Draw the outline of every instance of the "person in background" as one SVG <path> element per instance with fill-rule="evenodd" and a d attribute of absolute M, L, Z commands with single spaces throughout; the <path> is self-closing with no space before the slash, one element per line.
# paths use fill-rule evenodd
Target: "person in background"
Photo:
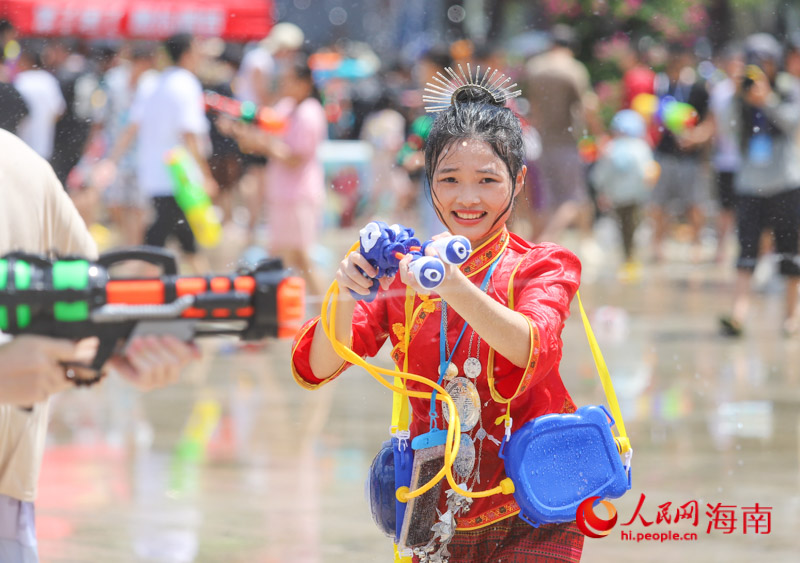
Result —
<path fill-rule="evenodd" d="M 781 256 L 779 270 L 785 278 L 785 307 L 783 329 L 785 335 L 795 334 L 800 326 L 797 308 L 800 279 L 800 259 L 797 240 L 800 235 L 800 160 L 798 156 L 797 136 L 800 123 L 800 83 L 797 78 L 779 71 L 782 55 L 781 45 L 770 34 L 760 33 L 747 38 L 744 45 L 747 67 L 729 104 L 718 120 L 718 126 L 727 128 L 726 134 L 735 139 L 741 152 L 741 165 L 735 180 L 736 212 L 740 253 L 736 263 L 737 271 L 731 314 L 720 319 L 722 333 L 727 336 L 739 336 L 743 333 L 749 311 L 751 283 L 759 252 L 762 233 L 770 227 L 774 231 L 775 250 Z"/>
<path fill-rule="evenodd" d="M 789 36 L 786 43 L 784 61 L 784 68 L 787 73 L 797 78 L 800 78 L 800 31 L 796 31 Z"/>
<path fill-rule="evenodd" d="M 42 56 L 45 67 L 52 72 L 58 81 L 65 103 L 65 111 L 56 124 L 54 143 L 56 148 L 50 160 L 58 178 L 67 189 L 82 189 L 83 173 L 78 173 L 74 179 L 69 177 L 79 163 L 86 150 L 98 117 L 97 99 L 93 97 L 99 86 L 101 77 L 116 62 L 116 48 L 113 44 L 103 42 L 90 47 L 84 41 L 65 38 L 58 38 L 48 41 Z"/>
<path fill-rule="evenodd" d="M 641 41 L 637 45 L 631 44 L 625 50 L 620 61 L 620 68 L 623 73 L 622 82 L 623 94 L 622 109 L 629 109 L 633 100 L 640 94 L 653 94 L 656 74 L 650 66 L 645 62 L 643 54 L 640 49 Z"/>
<path fill-rule="evenodd" d="M 434 119 L 427 113 L 422 113 L 421 101 L 426 82 L 434 82 L 433 78 L 438 71 L 444 75 L 443 69 L 453 65 L 449 49 L 445 45 L 437 44 L 425 51 L 414 68 L 413 76 L 416 88 L 419 94 L 415 111 L 407 120 L 408 128 L 405 142 L 397 154 L 397 162 L 406 172 L 410 180 L 400 200 L 400 207 L 418 220 L 421 232 L 437 232 L 441 227 L 441 223 L 428 202 L 419 194 L 430 194 L 424 172 L 424 147 Z"/>
<path fill-rule="evenodd" d="M 9 73 L 5 64 L 5 60 L 0 50 L 0 128 L 16 134 L 19 125 L 29 112 L 27 104 L 18 90 L 9 80 Z"/>
<path fill-rule="evenodd" d="M 679 132 L 673 132 L 664 127 L 655 149 L 656 159 L 662 169 L 659 180 L 653 191 L 651 211 L 654 224 L 653 239 L 653 257 L 656 262 L 663 260 L 663 243 L 667 233 L 671 215 L 675 213 L 685 213 L 691 228 L 691 234 L 695 252 L 699 250 L 700 236 L 705 219 L 703 208 L 707 198 L 707 181 L 703 167 L 704 146 L 710 141 L 714 131 L 713 123 L 709 118 L 709 96 L 705 82 L 699 79 L 694 68 L 695 60 L 692 52 L 682 45 L 674 44 L 670 49 L 665 71 L 657 76 L 654 91 L 659 100 L 669 98 L 691 105 L 698 114 L 698 123 Z"/>
<path fill-rule="evenodd" d="M 234 81 L 231 86 L 239 100 L 252 102 L 258 105 L 272 105 L 276 100 L 277 78 L 288 60 L 289 61 L 302 49 L 305 39 L 304 33 L 297 25 L 287 22 L 280 22 L 275 25 L 267 36 L 255 47 L 246 52 L 243 57 Z"/>
<path fill-rule="evenodd" d="M 195 73 L 200 61 L 199 46 L 190 34 L 176 34 L 164 41 L 164 47 L 172 65 L 163 70 L 153 85 L 142 85 L 137 92 L 130 113 L 130 124 L 118 141 L 110 158 L 112 164 L 117 165 L 135 138 L 137 145 L 137 176 L 140 187 L 151 200 L 155 210 L 155 219 L 145 233 L 145 244 L 163 248 L 170 236 L 176 236 L 195 273 L 206 272 L 209 267 L 207 259 L 198 249 L 196 238 L 174 196 L 174 188 L 165 161 L 167 154 L 177 147 L 184 147 L 196 163 L 207 191 L 212 198 L 218 191 L 218 186 L 212 174 L 203 149 L 206 144 L 209 124 L 205 114 L 202 87 Z"/>
<path fill-rule="evenodd" d="M 619 274 L 624 281 L 635 281 L 640 275 L 639 266 L 635 259 L 634 246 L 634 233 L 640 221 L 641 207 L 647 202 L 652 188 L 658 177 L 658 167 L 653 158 L 652 150 L 645 140 L 647 131 L 644 119 L 633 110 L 627 109 L 617 113 L 612 120 L 610 127 L 612 138 L 602 150 L 601 155 L 591 171 L 591 178 L 598 191 L 598 203 L 602 211 L 613 210 L 620 225 L 622 243 L 625 263 Z"/>
<path fill-rule="evenodd" d="M 156 85 L 158 73 L 154 68 L 155 56 L 154 47 L 146 43 L 133 44 L 129 52 L 129 57 L 106 73 L 102 81 L 102 90 L 105 94 L 106 102 L 102 126 L 102 133 L 107 154 L 109 154 L 131 121 L 131 108 L 137 91 L 141 91 L 143 98 Z M 120 161 L 115 178 L 104 194 L 110 217 L 113 223 L 118 226 L 121 236 L 121 242 L 126 245 L 139 245 L 144 243 L 146 227 L 146 214 L 149 208 L 149 199 L 139 184 L 136 171 L 136 156 L 138 148 L 133 146 Z"/>
<path fill-rule="evenodd" d="M 253 103 L 259 106 L 272 106 L 279 97 L 278 86 L 278 78 L 289 61 L 302 49 L 305 39 L 303 31 L 296 25 L 289 22 L 280 22 L 275 25 L 267 36 L 255 47 L 244 53 L 236 75 L 231 84 L 232 91 L 237 99 Z M 242 194 L 248 203 L 248 208 L 251 212 L 249 228 L 251 242 L 256 243 L 256 228 L 262 218 L 261 214 L 267 190 L 265 168 L 267 161 L 265 156 L 258 154 L 245 154 L 243 163 L 244 173 L 241 183 Z"/>
<path fill-rule="evenodd" d="M 552 46 L 550 50 L 531 59 L 525 67 L 526 94 L 530 103 L 531 123 L 541 136 L 542 152 L 537 162 L 538 176 L 542 183 L 545 209 L 532 219 L 534 240 L 556 241 L 565 229 L 578 224 L 583 239 L 587 241 L 591 234 L 592 210 L 585 174 L 585 166 L 579 155 L 576 142 L 587 133 L 599 133 L 602 129 L 596 115 L 597 99 L 591 87 L 589 74 L 585 66 L 574 57 L 577 38 L 572 28 L 559 23 L 551 31 Z"/>
<path fill-rule="evenodd" d="M 369 143 L 373 149 L 372 170 L 375 181 L 371 192 L 366 214 L 380 216 L 390 210 L 396 210 L 409 178 L 396 162 L 396 156 L 405 141 L 406 120 L 398 109 L 394 94 L 384 87 L 370 114 L 366 116 L 360 133 L 361 139 Z"/>
<path fill-rule="evenodd" d="M 17 130 L 19 137 L 44 158 L 49 160 L 53 154 L 56 123 L 67 107 L 57 80 L 51 73 L 44 69 L 42 61 L 38 53 L 41 51 L 41 44 L 32 40 L 24 40 L 21 45 L 21 52 L 17 63 L 18 72 L 13 83 L 26 103 L 29 113 L 19 124 Z"/>
<path fill-rule="evenodd" d="M 267 188 L 266 211 L 270 254 L 282 258 L 285 265 L 293 268 L 305 278 L 311 295 L 323 295 L 324 289 L 316 274 L 311 252 L 319 237 L 325 200 L 325 185 L 323 166 L 316 153 L 319 146 L 327 137 L 327 120 L 305 55 L 297 55 L 281 79 L 283 97 L 273 108 L 287 120 L 285 132 L 280 135 L 269 134 L 255 126 L 220 118 L 217 123 L 221 133 L 235 137 L 243 151 L 264 155 L 269 159 L 266 181 Z"/>
<path fill-rule="evenodd" d="M 735 45 L 729 45 L 720 53 L 719 66 L 725 76 L 713 85 L 710 92 L 710 117 L 713 121 L 714 126 L 712 167 L 714 172 L 719 206 L 717 221 L 717 248 L 715 262 L 722 263 L 725 258 L 725 249 L 728 237 L 733 231 L 735 224 L 735 202 L 734 181 L 741 160 L 739 147 L 735 139 L 729 133 L 729 128 L 718 126 L 732 100 L 741 81 L 744 65 L 743 51 Z"/>
<path fill-rule="evenodd" d="M 219 186 L 219 192 L 214 202 L 221 208 L 223 215 L 223 222 L 228 223 L 232 218 L 235 192 L 239 186 L 239 182 L 242 176 L 243 160 L 244 156 L 239 149 L 235 141 L 221 134 L 218 130 L 215 122 L 207 112 L 210 124 L 210 138 L 212 149 L 212 153 L 209 159 L 209 164 L 213 175 Z M 213 66 L 213 71 L 208 77 L 204 77 L 204 89 L 230 98 L 234 97 L 231 85 L 231 80 L 236 73 L 241 59 L 241 53 L 237 45 L 228 43 L 218 55 Z"/>

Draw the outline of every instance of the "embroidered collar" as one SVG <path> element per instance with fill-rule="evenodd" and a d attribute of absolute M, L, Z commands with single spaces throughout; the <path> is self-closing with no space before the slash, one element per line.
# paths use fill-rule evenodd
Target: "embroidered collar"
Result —
<path fill-rule="evenodd" d="M 493 262 L 494 258 L 506 248 L 510 239 L 508 230 L 504 227 L 497 234 L 473 251 L 468 260 L 460 267 L 462 272 L 468 277 L 472 277 L 486 268 Z"/>

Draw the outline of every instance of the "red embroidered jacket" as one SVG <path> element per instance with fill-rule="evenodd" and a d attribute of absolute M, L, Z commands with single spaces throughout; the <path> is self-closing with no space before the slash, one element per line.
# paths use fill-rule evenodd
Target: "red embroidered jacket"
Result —
<path fill-rule="evenodd" d="M 474 251 L 460 270 L 480 286 L 488 267 L 500 252 L 501 256 L 486 292 L 497 301 L 509 306 L 509 282 L 513 279 L 513 308 L 527 318 L 531 327 L 531 353 L 527 368 L 519 368 L 496 353 L 494 361 L 495 389 L 504 399 L 513 398 L 510 405 L 514 429 L 543 414 L 574 412 L 575 406 L 563 384 L 558 369 L 562 354 L 561 334 L 571 301 L 579 286 L 581 265 L 576 256 L 564 248 L 548 243 L 533 245 L 504 229 L 498 235 Z M 375 356 L 388 337 L 393 345 L 392 358 L 401 369 L 404 361 L 403 340 L 405 317 L 405 288 L 398 277 L 389 290 L 380 293 L 372 303 L 359 302 L 354 313 L 352 349 L 362 357 Z M 425 299 L 415 298 L 409 353 L 408 371 L 438 380 L 441 302 L 438 296 L 432 295 Z M 476 450 L 481 447 L 474 436 L 481 426 L 498 441 L 503 440 L 504 424 L 495 424 L 496 419 L 506 413 L 506 403 L 494 401 L 490 392 L 487 375 L 489 347 L 484 343 L 481 347 L 479 360 L 484 368 L 475 383 L 481 399 L 481 422 L 468 433 L 475 441 Z M 459 530 L 480 528 L 519 513 L 519 508 L 511 495 L 498 494 L 487 498 L 475 499 L 468 513 L 457 519 Z M 303 387 L 313 389 L 334 379 L 350 364 L 345 364 L 334 376 L 326 380 L 316 379 L 309 367 L 310 348 L 319 317 L 306 322 L 292 347 L 292 368 L 295 379 Z M 496 487 L 505 476 L 502 460 L 498 458 L 499 446 L 488 438 L 483 441 L 479 473 L 481 482 L 473 485 L 475 491 Z M 430 400 L 412 398 L 411 437 L 429 431 Z M 448 340 L 452 348 L 465 322 L 453 308 L 448 307 Z M 463 376 L 461 367 L 468 356 L 469 326 L 453 356 L 453 362 Z M 430 392 L 430 387 L 409 380 L 408 388 Z M 444 493 L 449 487 L 444 483 L 439 509 L 444 511 Z M 442 422 L 441 402 L 437 401 L 438 420 Z"/>

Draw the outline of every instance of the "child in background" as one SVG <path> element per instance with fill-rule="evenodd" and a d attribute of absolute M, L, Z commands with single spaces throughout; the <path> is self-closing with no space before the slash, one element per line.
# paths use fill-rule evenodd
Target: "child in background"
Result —
<path fill-rule="evenodd" d="M 639 274 L 639 266 L 634 257 L 634 233 L 640 221 L 641 205 L 647 201 L 650 191 L 658 178 L 659 168 L 653 157 L 653 152 L 645 140 L 646 126 L 644 119 L 634 110 L 622 110 L 615 115 L 610 126 L 612 138 L 604 148 L 600 157 L 591 172 L 592 180 L 598 191 L 598 204 L 602 211 L 613 210 L 619 220 L 625 263 L 621 272 L 622 279 L 636 279 Z"/>

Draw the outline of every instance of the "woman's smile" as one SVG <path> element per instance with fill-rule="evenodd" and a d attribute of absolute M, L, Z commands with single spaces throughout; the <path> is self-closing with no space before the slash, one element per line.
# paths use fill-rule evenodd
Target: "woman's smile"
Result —
<path fill-rule="evenodd" d="M 472 225 L 476 224 L 486 216 L 488 212 L 477 210 L 454 210 L 452 213 L 456 222 L 465 225 Z"/>

